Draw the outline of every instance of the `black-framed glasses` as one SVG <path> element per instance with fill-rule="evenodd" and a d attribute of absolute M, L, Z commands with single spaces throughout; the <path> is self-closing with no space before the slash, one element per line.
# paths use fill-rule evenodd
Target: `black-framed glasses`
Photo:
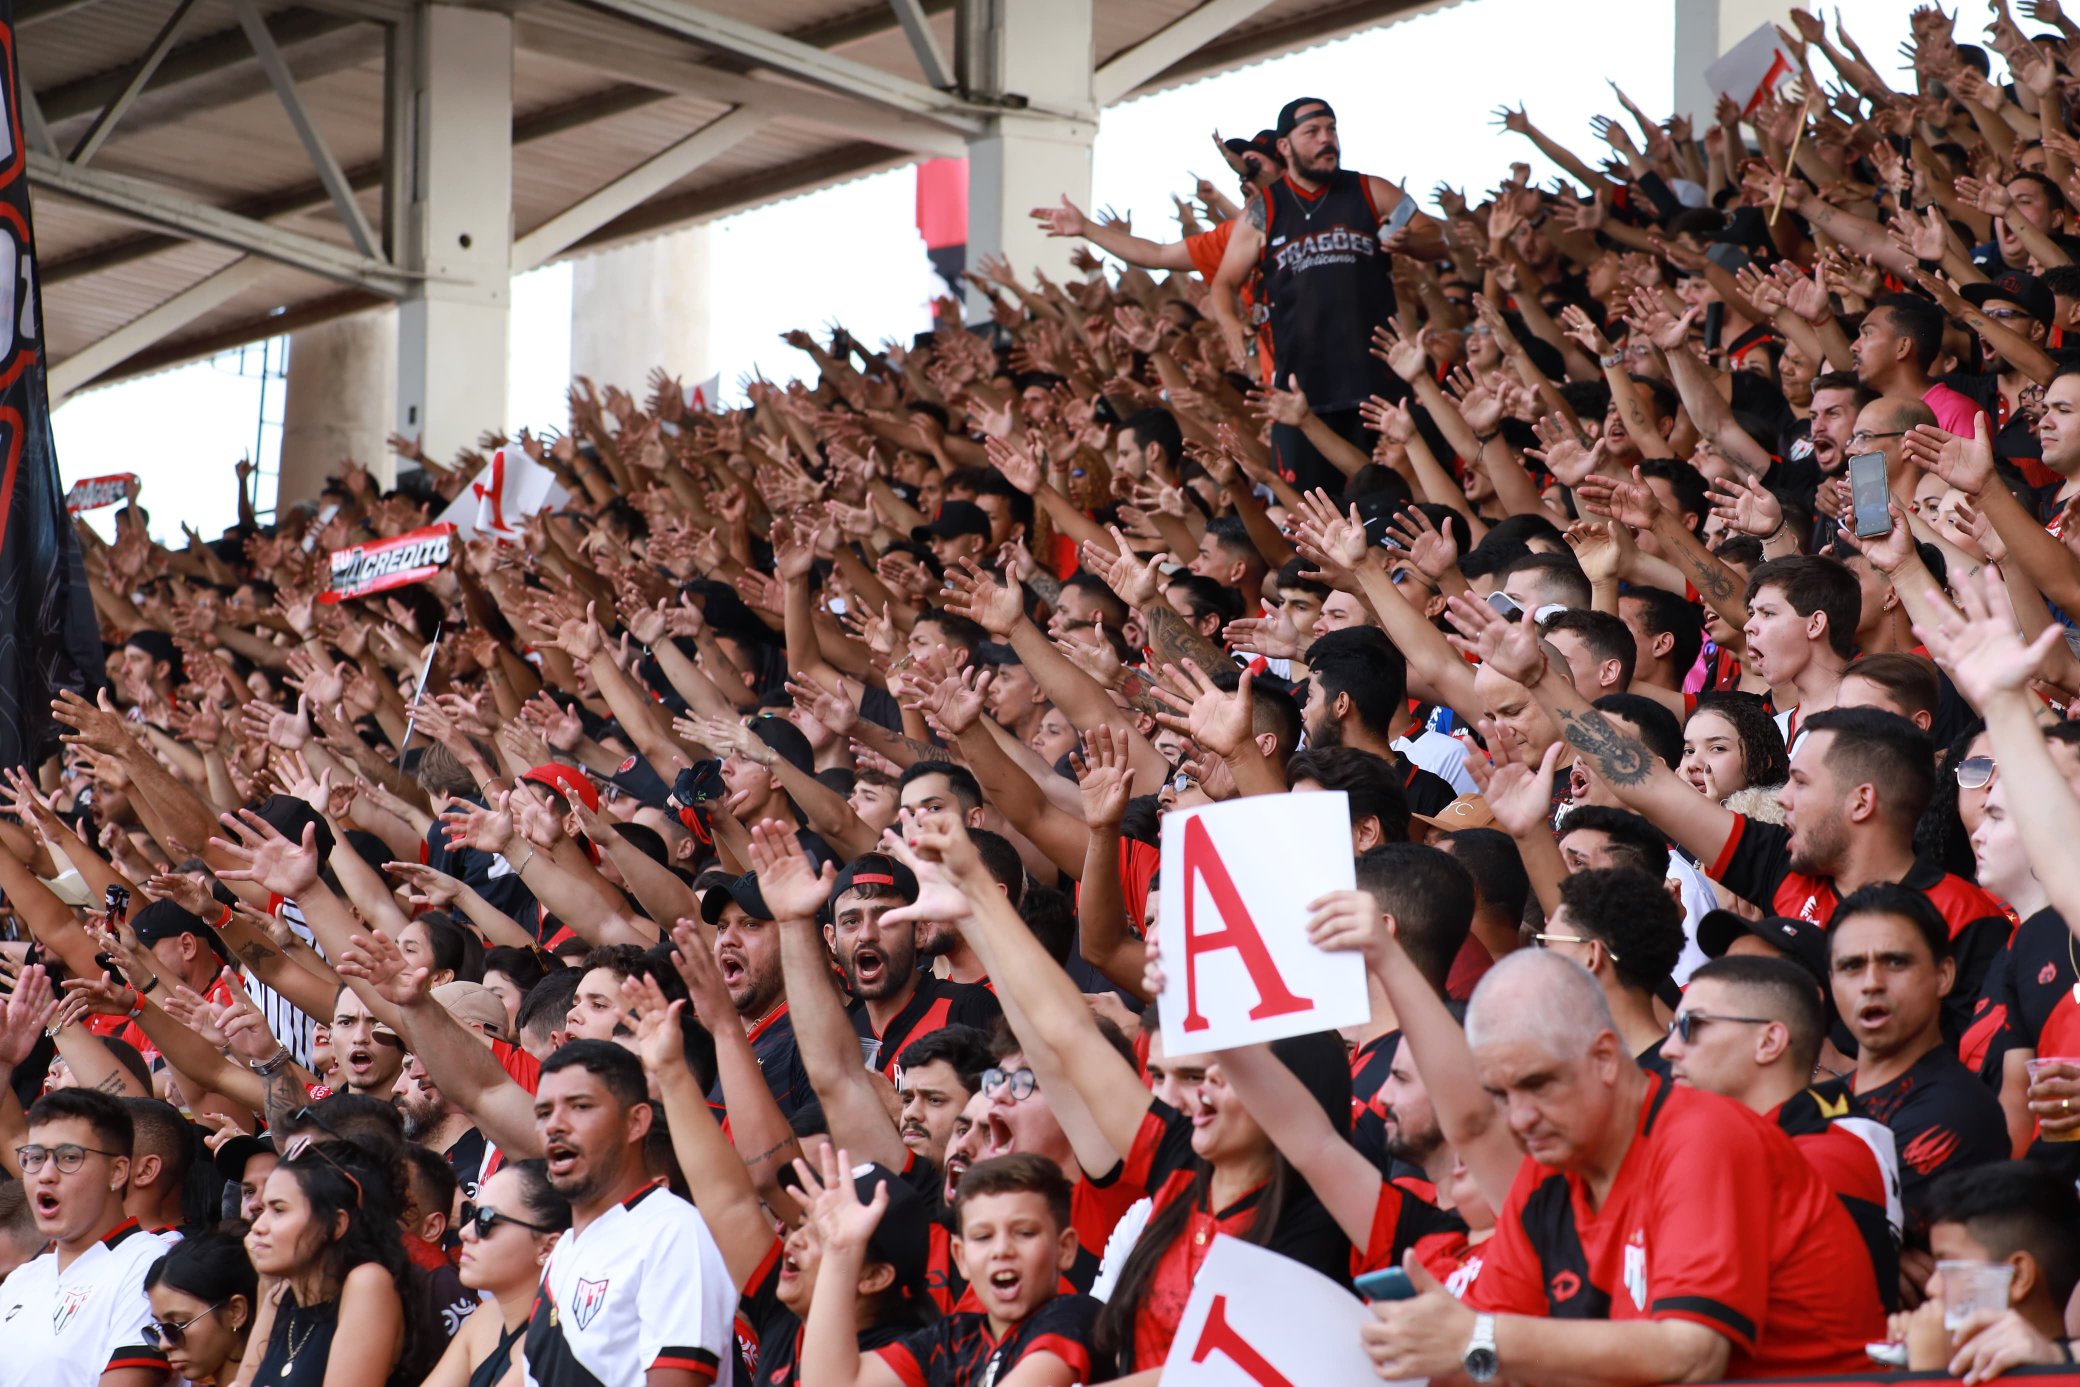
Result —
<path fill-rule="evenodd" d="M 486 1239 L 499 1224 L 510 1224 L 538 1233 L 547 1234 L 557 1230 L 535 1223 L 466 1200 L 461 1204 L 458 1230 L 473 1229 L 477 1240 Z"/>
<path fill-rule="evenodd" d="M 1716 1014 L 1699 1011 L 1678 1012 L 1672 1019 L 1669 1032 L 1685 1045 L 1692 1043 L 1698 1027 L 1709 1023 L 1770 1024 L 1774 1018 L 1762 1018 Z"/>
<path fill-rule="evenodd" d="M 981 1080 L 981 1090 L 985 1097 L 995 1099 L 1007 1086 L 1010 1091 L 1010 1102 L 1020 1102 L 1030 1096 L 1037 1088 L 1037 1077 L 1031 1067 L 1008 1071 L 994 1066 L 984 1071 Z"/>
<path fill-rule="evenodd" d="M 1989 785 L 1998 767 L 1993 757 L 1982 755 L 1963 758 L 1956 765 L 1953 773 L 1959 787 L 1968 790 L 1982 789 Z"/>
<path fill-rule="evenodd" d="M 16 1147 L 15 1152 L 20 1170 L 26 1175 L 39 1171 L 48 1160 L 54 1160 L 58 1171 L 63 1174 L 73 1174 L 80 1170 L 87 1155 L 96 1154 L 112 1158 L 128 1154 L 68 1143 L 52 1147 L 33 1144 Z"/>
<path fill-rule="evenodd" d="M 224 1302 L 218 1302 L 207 1307 L 196 1315 L 183 1322 L 174 1322 L 156 1319 L 148 1322 L 141 1328 L 141 1333 L 149 1345 L 163 1351 L 177 1349 L 183 1343 L 187 1329 L 223 1307 Z"/>
<path fill-rule="evenodd" d="M 1600 939 L 1583 936 L 1562 934 L 1547 932 L 1541 932 L 1533 934 L 1533 940 L 1542 947 L 1555 943 L 1563 943 L 1585 945 L 1598 944 L 1615 964 L 1619 960 L 1619 955 Z"/>

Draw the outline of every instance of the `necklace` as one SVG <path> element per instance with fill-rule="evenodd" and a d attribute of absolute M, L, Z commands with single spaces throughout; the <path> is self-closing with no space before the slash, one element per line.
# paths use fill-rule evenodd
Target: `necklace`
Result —
<path fill-rule="evenodd" d="M 315 1321 L 306 1328 L 300 1341 L 296 1336 L 296 1312 L 292 1311 L 288 1321 L 288 1353 L 278 1373 L 281 1378 L 289 1377 L 293 1369 L 296 1358 L 302 1347 L 306 1346 L 317 1327 Z"/>

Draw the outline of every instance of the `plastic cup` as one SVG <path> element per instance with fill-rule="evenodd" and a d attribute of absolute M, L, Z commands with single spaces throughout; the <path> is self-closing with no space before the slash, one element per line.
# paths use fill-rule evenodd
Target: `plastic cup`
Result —
<path fill-rule="evenodd" d="M 2054 1066 L 2067 1066 L 2080 1071 L 2080 1059 L 2064 1057 L 2036 1057 L 2027 1061 L 2028 1081 L 2033 1086 Z M 2047 1142 L 2067 1142 L 2080 1141 L 2080 1128 L 2062 1132 L 2041 1132 L 2042 1139 Z"/>
<path fill-rule="evenodd" d="M 1971 1314 L 1981 1310 L 2006 1311 L 2009 1303 L 2009 1290 L 2014 1270 L 2011 1263 L 1968 1260 L 1946 1260 L 1937 1262 L 1937 1271 L 1943 1295 L 1945 1329 L 1955 1332 Z"/>

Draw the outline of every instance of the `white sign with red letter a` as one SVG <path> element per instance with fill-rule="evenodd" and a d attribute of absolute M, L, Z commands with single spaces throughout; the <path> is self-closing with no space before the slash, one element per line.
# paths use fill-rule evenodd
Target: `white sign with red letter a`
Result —
<path fill-rule="evenodd" d="M 530 458 L 524 450 L 517 447 L 496 450 L 489 465 L 482 469 L 442 513 L 438 521 L 454 525 L 459 541 L 480 537 L 519 542 L 526 520 L 540 511 L 563 505 L 569 498 L 553 471 Z"/>
<path fill-rule="evenodd" d="M 1351 889 L 1355 883 L 1346 795 L 1341 791 L 1249 797 L 1163 817 L 1159 939 L 1164 976 L 1160 1016 L 1167 1055 L 1211 1052 L 1364 1022 L 1370 1016 L 1364 964 L 1357 952 L 1327 953 L 1307 942 L 1308 903 L 1329 891 Z"/>
<path fill-rule="evenodd" d="M 1329 1384 L 1378 1383 L 1374 1367 L 1361 1345 L 1360 1333 L 1371 1312 L 1350 1291 L 1297 1262 L 1225 1234 L 1219 1235 L 1197 1274 L 1162 1373 L 1163 1387 L 1325 1387 Z"/>

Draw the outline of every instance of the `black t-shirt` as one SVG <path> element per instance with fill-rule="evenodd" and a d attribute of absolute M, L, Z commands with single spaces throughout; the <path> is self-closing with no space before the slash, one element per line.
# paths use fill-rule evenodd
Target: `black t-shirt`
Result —
<path fill-rule="evenodd" d="M 517 871 L 512 870 L 502 857 L 472 848 L 452 848 L 447 845 L 446 826 L 437 820 L 429 828 L 425 839 L 426 865 L 461 880 L 482 895 L 486 901 L 518 922 L 525 929 L 539 932 L 539 911 L 536 900 Z M 480 808 L 487 807 L 479 796 L 456 797 Z"/>
<path fill-rule="evenodd" d="M 2004 1160 L 2011 1154 L 2004 1113 L 1997 1098 L 1965 1067 L 1948 1045 L 1938 1044 L 1895 1081 L 1856 1094 L 1859 1105 L 1893 1132 L 1899 1158 L 1902 1197 L 1910 1228 L 1926 1228 L 1926 1198 L 1931 1183 L 1948 1170 Z"/>

